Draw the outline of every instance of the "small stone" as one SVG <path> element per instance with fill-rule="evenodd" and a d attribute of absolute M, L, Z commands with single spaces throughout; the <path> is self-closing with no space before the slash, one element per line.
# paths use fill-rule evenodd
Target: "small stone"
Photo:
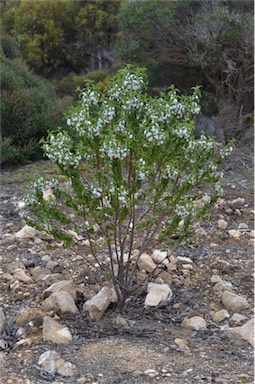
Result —
<path fill-rule="evenodd" d="M 175 337 L 174 342 L 180 349 L 186 350 L 189 350 L 188 344 L 187 340 L 180 338 L 176 338 Z"/>
<path fill-rule="evenodd" d="M 160 274 L 161 279 L 162 277 L 163 283 L 165 283 L 169 285 L 173 284 L 172 283 L 172 274 L 167 271 L 162 271 Z"/>
<path fill-rule="evenodd" d="M 228 314 L 227 310 L 223 309 L 221 310 L 220 310 L 214 313 L 214 315 L 212 317 L 213 322 L 218 323 L 219 323 L 230 317 L 229 312 Z"/>
<path fill-rule="evenodd" d="M 73 299 L 69 293 L 65 291 L 57 291 L 53 293 L 52 293 L 47 299 L 43 301 L 41 305 L 42 309 L 49 311 L 53 310 L 53 311 L 57 313 L 59 312 L 62 314 L 74 314 L 78 313 L 78 308 L 77 308 Z"/>
<path fill-rule="evenodd" d="M 39 238 L 35 238 L 34 241 L 34 243 L 35 245 L 39 245 L 43 243 L 43 240 Z"/>
<path fill-rule="evenodd" d="M 242 322 L 247 319 L 247 317 L 243 315 L 238 313 L 234 313 L 230 320 L 233 322 L 237 323 L 235 324 L 240 324 Z"/>
<path fill-rule="evenodd" d="M 61 358 L 57 351 L 52 350 L 48 350 L 40 355 L 39 359 L 37 364 L 46 370 L 53 374 L 57 373 L 56 372 L 56 361 Z"/>
<path fill-rule="evenodd" d="M 151 378 L 155 378 L 154 377 L 158 376 L 159 372 L 157 370 L 153 369 L 146 369 L 148 370 L 144 371 L 145 372 L 143 373 Z"/>
<path fill-rule="evenodd" d="M 5 320 L 5 314 L 3 308 L 0 307 L 0 333 L 4 330 Z"/>
<path fill-rule="evenodd" d="M 229 230 L 228 233 L 230 236 L 231 237 L 236 239 L 240 238 L 241 234 L 241 232 L 237 230 L 233 229 L 231 230 Z"/>
<path fill-rule="evenodd" d="M 13 292 L 19 291 L 18 290 L 20 287 L 20 282 L 17 280 L 16 280 L 11 284 L 10 285 L 11 290 L 13 290 Z"/>
<path fill-rule="evenodd" d="M 29 276 L 28 276 L 24 270 L 19 268 L 14 271 L 14 273 L 13 277 L 18 280 L 21 281 L 26 284 L 32 283 L 35 281 Z"/>
<path fill-rule="evenodd" d="M 55 199 L 55 197 L 52 189 L 51 188 L 47 188 L 49 189 L 43 191 L 43 199 L 47 201 L 54 199 Z"/>
<path fill-rule="evenodd" d="M 214 284 L 218 283 L 222 281 L 221 277 L 218 275 L 212 275 L 211 279 L 211 283 Z"/>
<path fill-rule="evenodd" d="M 22 229 L 15 234 L 16 237 L 20 239 L 25 239 L 34 238 L 36 234 L 36 230 L 34 228 L 27 225 L 25 225 Z"/>
<path fill-rule="evenodd" d="M 43 320 L 43 340 L 46 341 L 50 341 L 57 344 L 66 344 L 71 342 L 72 340 L 72 336 L 68 328 L 64 325 L 60 324 L 50 317 L 49 316 L 45 316 Z"/>
<path fill-rule="evenodd" d="M 227 290 L 231 291 L 233 288 L 233 287 L 232 283 L 224 280 L 222 280 L 220 281 L 213 286 L 213 288 L 214 290 L 223 292 L 223 291 Z"/>
<path fill-rule="evenodd" d="M 168 284 L 158 284 L 150 282 L 147 286 L 147 295 L 145 299 L 145 306 L 156 306 L 160 304 L 161 302 L 170 301 L 173 294 L 171 289 Z"/>
<path fill-rule="evenodd" d="M 250 306 L 245 297 L 240 296 L 232 292 L 228 291 L 224 291 L 224 292 L 221 299 L 223 304 L 225 308 L 236 312 L 241 312 L 241 311 L 246 309 Z"/>
<path fill-rule="evenodd" d="M 222 219 L 219 219 L 217 223 L 219 229 L 224 230 L 228 227 L 228 222 Z"/>
<path fill-rule="evenodd" d="M 118 315 L 112 319 L 112 324 L 118 326 L 122 326 L 126 327 L 128 326 L 128 322 L 127 321 L 123 316 L 119 315 Z"/>
<path fill-rule="evenodd" d="M 154 262 L 158 264 L 162 264 L 168 267 L 169 261 L 167 257 L 167 253 L 166 251 L 154 250 L 152 254 L 152 258 Z"/>
<path fill-rule="evenodd" d="M 231 209 L 235 210 L 237 209 L 241 209 L 244 204 L 245 204 L 245 199 L 243 198 L 239 197 L 235 199 L 232 199 L 234 200 L 228 202 L 229 205 Z"/>
<path fill-rule="evenodd" d="M 241 232 L 245 232 L 249 231 L 249 226 L 245 223 L 240 223 L 238 226 L 238 230 Z"/>
<path fill-rule="evenodd" d="M 31 307 L 25 306 L 27 307 L 22 308 L 15 317 L 15 322 L 19 325 L 23 325 L 27 324 L 32 317 L 32 315 L 33 311 L 29 308 Z"/>
<path fill-rule="evenodd" d="M 199 227 L 195 229 L 195 234 L 199 236 L 204 236 L 204 237 L 208 236 L 208 235 L 204 228 L 200 227 Z"/>
<path fill-rule="evenodd" d="M 153 260 L 151 256 L 145 253 L 143 253 L 140 257 L 138 263 L 138 268 L 141 270 L 145 270 L 147 272 L 151 272 L 157 268 L 157 265 Z"/>
<path fill-rule="evenodd" d="M 67 377 L 71 377 L 75 376 L 76 372 L 76 366 L 70 362 L 66 362 L 65 360 L 61 359 L 60 359 L 56 361 L 56 368 L 57 372 L 60 376 Z"/>
<path fill-rule="evenodd" d="M 182 264 L 182 268 L 186 270 L 190 270 L 189 271 L 194 269 L 192 264 Z"/>
<path fill-rule="evenodd" d="M 252 318 L 246 323 L 242 326 L 239 327 L 229 328 L 229 336 L 232 338 L 240 338 L 247 341 L 248 342 L 254 347 L 254 318 Z"/>
<path fill-rule="evenodd" d="M 178 264 L 193 264 L 193 262 L 189 257 L 177 256 L 177 258 L 176 259 Z"/>
<path fill-rule="evenodd" d="M 58 282 L 63 281 L 63 276 L 59 273 L 55 273 L 53 274 L 49 274 L 42 277 L 41 280 L 43 284 L 43 285 L 48 287 Z"/>
<path fill-rule="evenodd" d="M 205 330 L 207 328 L 205 319 L 199 316 L 195 316 L 190 318 L 186 318 L 182 321 L 181 325 L 182 327 L 191 329 L 197 331 L 201 330 Z"/>

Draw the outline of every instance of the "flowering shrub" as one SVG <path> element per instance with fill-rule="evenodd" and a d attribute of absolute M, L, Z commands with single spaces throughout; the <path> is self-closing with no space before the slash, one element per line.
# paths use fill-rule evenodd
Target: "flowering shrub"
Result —
<path fill-rule="evenodd" d="M 26 217 L 27 223 L 51 234 L 56 238 L 67 242 L 72 240 L 68 228 L 80 233 L 85 231 L 90 243 L 92 254 L 103 270 L 107 272 L 113 282 L 121 307 L 132 291 L 138 260 L 152 240 L 164 241 L 169 239 L 174 232 L 179 231 L 179 241 L 186 236 L 189 224 L 203 215 L 222 193 L 218 183 L 223 174 L 217 168 L 232 149 L 231 144 L 221 150 L 219 154 L 215 156 L 215 144 L 213 140 L 203 136 L 196 141 L 194 137 L 194 115 L 200 112 L 199 98 L 200 92 L 198 87 L 194 88 L 191 96 L 181 96 L 175 88 L 171 87 L 167 93 L 153 98 L 146 94 L 146 74 L 144 68 L 132 69 L 129 65 L 113 78 L 106 94 L 101 94 L 92 83 L 88 83 L 87 88 L 82 91 L 79 105 L 71 110 L 67 118 L 68 130 L 50 134 L 43 144 L 45 155 L 57 165 L 67 181 L 61 183 L 39 179 L 33 184 L 32 193 L 25 198 L 30 211 L 30 217 Z M 104 238 L 110 261 L 108 265 L 100 259 L 93 238 L 99 235 Z M 203 205 L 195 203 L 201 197 L 198 188 L 205 184 L 215 185 L 210 201 Z M 133 261 L 132 254 L 135 242 L 139 239 L 140 243 L 139 252 Z M 52 198 L 44 199 L 43 192 L 48 188 L 52 188 Z M 69 207 L 64 211 L 63 206 Z"/>

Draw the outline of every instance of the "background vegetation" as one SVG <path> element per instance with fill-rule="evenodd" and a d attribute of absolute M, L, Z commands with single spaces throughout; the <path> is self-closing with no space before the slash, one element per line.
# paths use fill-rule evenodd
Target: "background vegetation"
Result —
<path fill-rule="evenodd" d="M 0 4 L 1 18 L 1 147 L 2 151 L 1 162 L 5 164 L 24 161 L 38 156 L 38 141 L 47 131 L 63 124 L 64 113 L 77 99 L 76 87 L 85 87 L 85 80 L 92 79 L 103 87 L 106 80 L 127 63 L 146 66 L 148 70 L 150 91 L 154 95 L 165 89 L 172 83 L 186 93 L 191 86 L 198 84 L 202 85 L 202 98 L 203 114 L 209 116 L 218 115 L 226 141 L 234 137 L 240 141 L 253 127 L 253 99 L 254 60 L 253 21 L 254 9 L 253 1 L 217 0 L 202 1 L 188 0 L 148 0 L 144 1 L 124 0 L 45 0 L 41 1 L 27 0 L 2 0 Z"/>

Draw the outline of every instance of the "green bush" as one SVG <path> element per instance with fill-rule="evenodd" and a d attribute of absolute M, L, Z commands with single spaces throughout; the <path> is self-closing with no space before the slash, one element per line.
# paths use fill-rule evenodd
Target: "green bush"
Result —
<path fill-rule="evenodd" d="M 10 139 L 12 143 L 8 146 L 2 146 L 1 163 L 4 164 L 22 162 L 32 158 L 38 155 L 39 140 L 46 135 L 47 131 L 54 129 L 62 122 L 63 110 L 65 104 L 58 101 L 54 87 L 46 81 L 35 75 L 31 72 L 23 61 L 13 53 L 15 45 L 12 46 L 14 40 L 6 38 L 5 43 L 2 47 L 1 56 L 1 66 L 0 70 L 1 82 L 1 88 L 0 92 L 1 98 L 1 132 L 3 140 Z M 7 52 L 8 56 L 4 53 Z"/>
<path fill-rule="evenodd" d="M 67 95 L 71 95 L 73 98 L 77 98 L 77 88 L 84 88 L 86 85 L 86 83 L 89 79 L 99 85 L 99 88 L 102 88 L 103 84 L 104 84 L 106 79 L 109 77 L 109 73 L 106 71 L 100 70 L 96 70 L 82 75 L 78 75 L 73 72 L 70 73 L 65 77 L 59 81 L 57 81 L 54 83 L 56 87 L 58 95 L 61 97 L 63 97 Z"/>
<path fill-rule="evenodd" d="M 12 37 L 7 35 L 5 35 L 0 37 L 1 48 L 2 48 L 4 55 L 8 58 L 12 59 L 16 58 L 20 56 L 19 45 L 18 41 Z"/>

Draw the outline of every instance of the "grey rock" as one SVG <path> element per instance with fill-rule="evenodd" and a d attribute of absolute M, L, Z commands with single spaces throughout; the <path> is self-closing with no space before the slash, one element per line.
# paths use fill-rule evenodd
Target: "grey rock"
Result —
<path fill-rule="evenodd" d="M 224 292 L 221 299 L 223 304 L 226 309 L 231 310 L 235 312 L 241 312 L 246 309 L 250 306 L 246 299 L 246 298 L 229 291 L 224 291 Z"/>
<path fill-rule="evenodd" d="M 243 315 L 238 313 L 234 313 L 230 320 L 237 324 L 239 324 L 245 320 L 247 319 L 247 317 Z"/>
<path fill-rule="evenodd" d="M 245 202 L 245 200 L 246 199 L 239 197 L 232 200 L 233 201 L 228 201 L 228 203 L 231 209 L 233 210 L 240 209 L 244 206 Z"/>
<path fill-rule="evenodd" d="M 253 318 L 243 325 L 239 327 L 229 328 L 229 334 L 230 338 L 237 339 L 241 339 L 245 340 L 251 344 L 254 348 L 254 318 Z"/>
<path fill-rule="evenodd" d="M 41 354 L 37 364 L 46 370 L 54 375 L 56 373 L 64 377 L 71 377 L 75 375 L 76 373 L 76 369 L 75 365 L 69 362 L 67 362 L 60 357 L 59 353 L 53 350 L 49 350 Z"/>
<path fill-rule="evenodd" d="M 232 283 L 224 280 L 222 280 L 220 281 L 213 286 L 213 288 L 214 290 L 222 292 L 226 290 L 230 291 L 234 288 L 233 287 Z"/>
<path fill-rule="evenodd" d="M 243 232 L 248 232 L 250 231 L 249 226 L 245 223 L 240 223 L 238 226 L 238 231 Z"/>

